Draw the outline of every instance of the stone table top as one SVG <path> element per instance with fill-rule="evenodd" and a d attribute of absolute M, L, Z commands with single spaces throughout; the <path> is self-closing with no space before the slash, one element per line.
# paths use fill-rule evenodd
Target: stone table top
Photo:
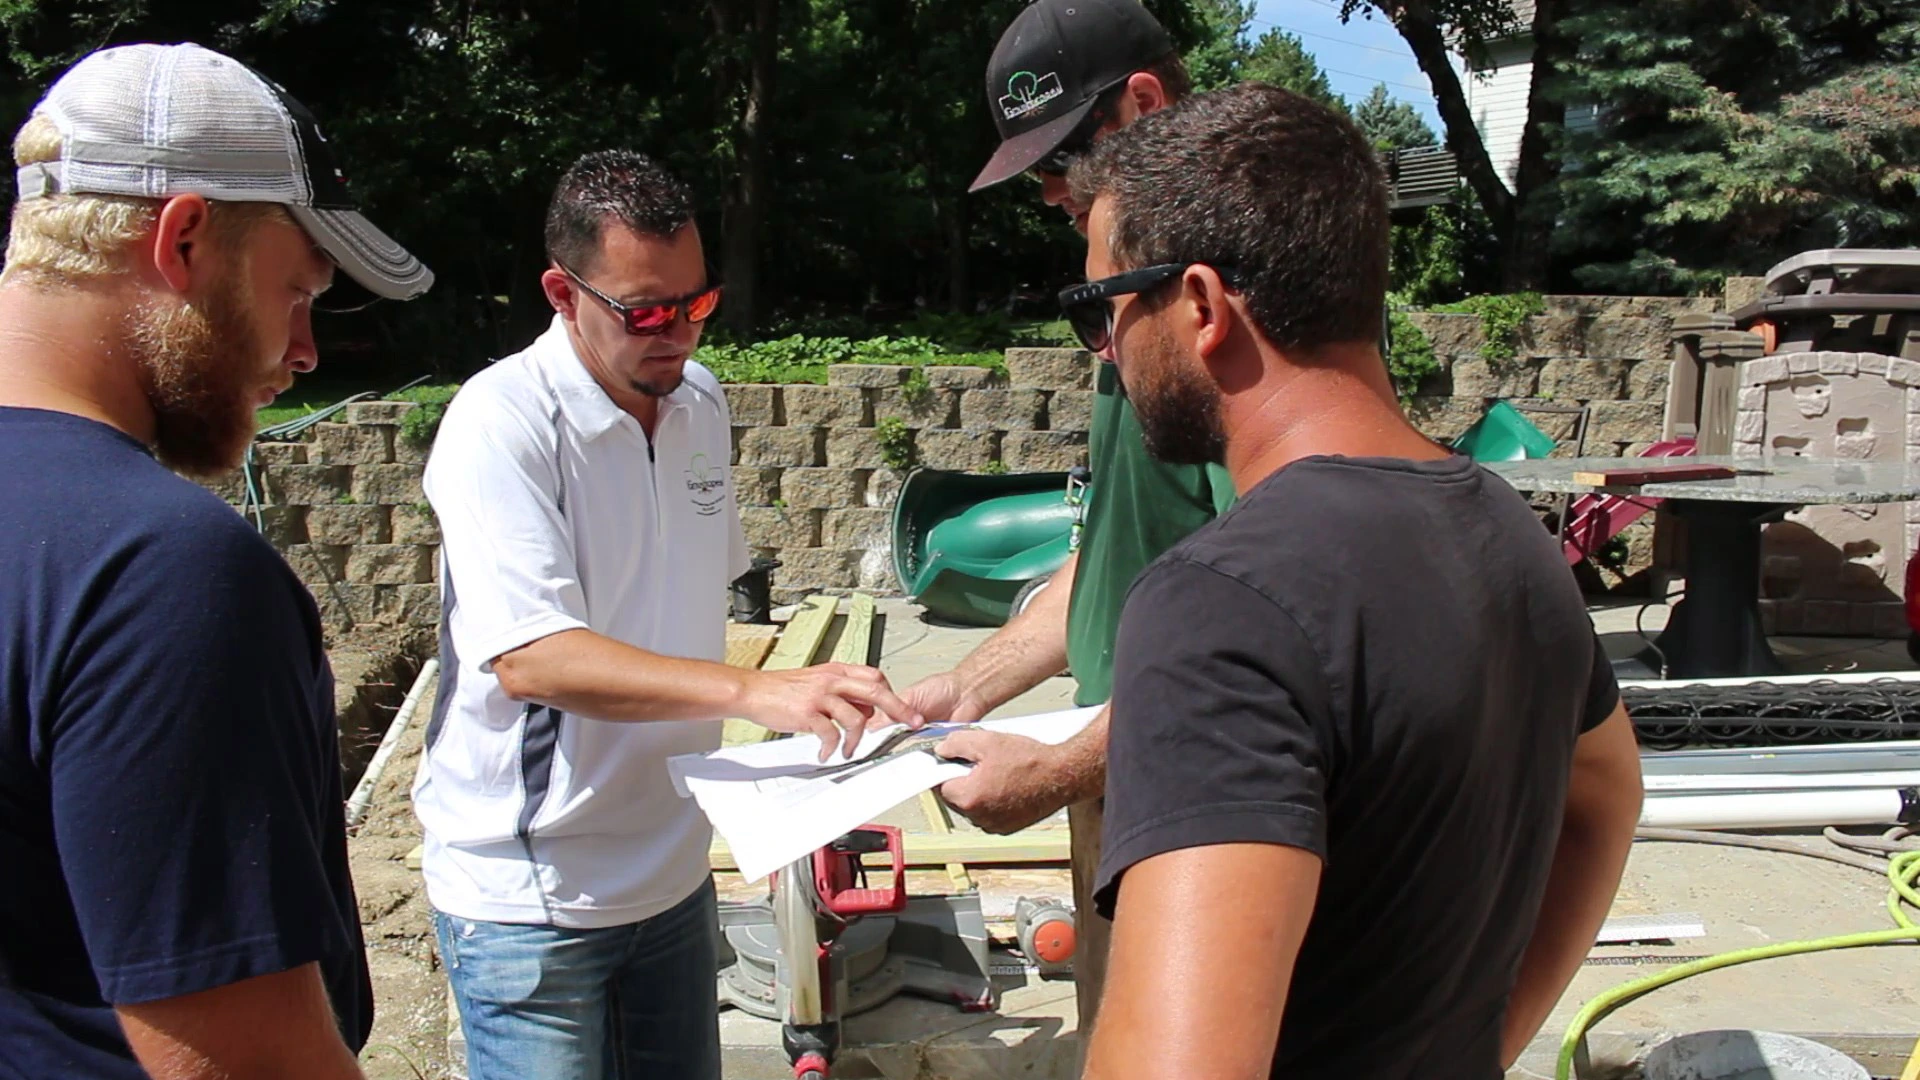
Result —
<path fill-rule="evenodd" d="M 1644 459 L 1601 457 L 1527 460 L 1485 463 L 1485 467 L 1521 491 L 1568 493 L 1603 491 L 1675 499 L 1787 505 L 1887 503 L 1920 499 L 1920 463 L 1822 459 L 1779 456 L 1768 458 L 1706 456 L 1644 460 L 1644 464 L 1677 464 L 1683 462 L 1726 465 L 1739 471 L 1735 478 L 1712 480 L 1664 481 L 1604 487 L 1577 482 L 1573 474 L 1632 466 Z"/>

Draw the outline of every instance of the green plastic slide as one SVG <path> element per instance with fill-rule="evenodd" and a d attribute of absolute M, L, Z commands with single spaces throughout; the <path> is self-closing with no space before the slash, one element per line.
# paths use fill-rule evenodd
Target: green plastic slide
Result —
<path fill-rule="evenodd" d="M 893 560 L 901 590 L 938 619 L 967 625 L 997 626 L 1006 622 L 1021 588 L 1058 570 L 1069 556 L 1074 509 L 1067 499 L 1068 473 L 1057 472 L 1004 475 L 977 475 L 919 468 L 908 475 L 895 502 L 892 524 Z"/>

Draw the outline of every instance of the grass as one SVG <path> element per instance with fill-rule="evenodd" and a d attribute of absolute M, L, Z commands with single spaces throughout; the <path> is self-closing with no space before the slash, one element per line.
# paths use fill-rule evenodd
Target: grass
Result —
<path fill-rule="evenodd" d="M 263 429 L 287 422 L 326 407 L 369 388 L 363 380 L 349 379 L 315 374 L 297 377 L 292 387 L 285 393 L 279 396 L 272 405 L 257 411 L 256 428 Z"/>
<path fill-rule="evenodd" d="M 1079 343 L 1067 320 L 1063 319 L 1037 320 L 1015 324 L 1015 345 L 1061 346 L 1078 347 Z"/>
<path fill-rule="evenodd" d="M 288 422 L 338 403 L 357 394 L 369 391 L 378 391 L 379 385 L 368 385 L 369 379 L 310 375 L 298 377 L 293 387 L 276 399 L 274 404 L 256 412 L 256 429 L 260 430 Z M 426 404 L 442 404 L 450 398 L 458 384 L 426 384 L 403 391 L 383 395 L 380 400 L 409 401 Z M 380 384 L 393 385 L 389 380 L 380 380 Z"/>

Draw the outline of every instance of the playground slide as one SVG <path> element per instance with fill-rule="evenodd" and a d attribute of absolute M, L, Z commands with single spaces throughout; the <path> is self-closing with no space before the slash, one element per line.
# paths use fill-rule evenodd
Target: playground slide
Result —
<path fill-rule="evenodd" d="M 1612 494 L 1592 493 L 1573 499 L 1568 510 L 1568 523 L 1564 533 L 1563 550 L 1569 565 L 1574 565 L 1593 554 L 1628 526 L 1655 508 L 1661 500 Z M 1656 442 L 1639 456 L 1646 458 L 1693 456 L 1695 444 L 1691 438 Z"/>

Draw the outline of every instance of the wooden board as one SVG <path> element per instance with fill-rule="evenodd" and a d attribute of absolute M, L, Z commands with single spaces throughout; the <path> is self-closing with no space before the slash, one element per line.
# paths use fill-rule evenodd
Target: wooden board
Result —
<path fill-rule="evenodd" d="M 728 624 L 725 663 L 732 666 L 750 669 L 759 668 L 775 644 L 778 636 L 778 628 L 770 626 L 753 626 L 738 624 Z"/>
<path fill-rule="evenodd" d="M 838 606 L 837 597 L 815 595 L 807 598 L 786 624 L 771 652 L 759 666 L 761 670 L 789 670 L 810 666 L 833 622 Z M 744 745 L 768 740 L 774 733 L 765 728 L 742 719 L 725 720 L 722 745 Z"/>
<path fill-rule="evenodd" d="M 908 833 L 904 837 L 907 864 L 913 867 L 943 867 L 949 863 L 990 864 L 1068 863 L 1070 848 L 1068 830 L 1050 828 L 1032 830 L 1005 836 L 968 832 L 941 834 Z M 738 869 L 724 840 L 716 835 L 710 849 L 710 864 L 715 871 Z"/>
<path fill-rule="evenodd" d="M 811 665 L 837 613 L 838 599 L 832 596 L 814 595 L 805 599 L 785 626 L 771 654 L 762 666 L 762 670 L 791 670 Z"/>
<path fill-rule="evenodd" d="M 851 597 L 842 632 L 831 657 L 834 662 L 857 665 L 866 665 L 869 657 L 876 606 L 873 596 L 857 592 Z"/>
<path fill-rule="evenodd" d="M 946 805 L 938 796 L 933 788 L 920 793 L 920 801 L 923 813 L 927 820 L 930 832 L 937 835 L 951 835 L 953 829 Z M 970 875 L 963 861 L 948 862 L 946 868 L 954 889 L 959 892 L 969 891 L 973 886 Z"/>
<path fill-rule="evenodd" d="M 1633 485 L 1655 482 L 1675 482 L 1734 478 L 1737 474 L 1733 468 L 1720 465 L 1693 463 L 1678 463 L 1666 465 L 1634 465 L 1602 470 L 1574 472 L 1573 478 L 1576 483 L 1603 487 Z"/>

